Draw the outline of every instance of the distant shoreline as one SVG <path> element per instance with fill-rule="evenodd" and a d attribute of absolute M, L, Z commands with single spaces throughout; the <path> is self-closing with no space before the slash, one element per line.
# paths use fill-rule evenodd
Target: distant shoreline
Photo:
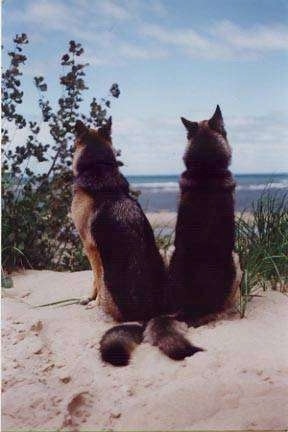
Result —
<path fill-rule="evenodd" d="M 159 229 L 163 228 L 171 230 L 174 230 L 175 228 L 176 223 L 177 219 L 177 212 L 168 211 L 162 210 L 158 211 L 152 212 L 146 212 L 146 215 L 153 229 Z M 246 212 L 242 213 L 240 212 L 235 212 L 235 218 L 240 217 L 240 213 L 242 217 L 248 221 L 253 217 L 251 212 Z"/>
<path fill-rule="evenodd" d="M 236 173 L 232 171 L 233 176 L 238 177 L 248 177 L 255 176 L 276 177 L 281 176 L 288 177 L 288 171 L 286 172 L 274 173 L 276 172 L 251 173 L 253 172 L 247 173 Z M 125 175 L 129 180 L 134 178 L 145 177 L 147 178 L 152 177 L 163 177 L 161 178 L 170 177 L 180 177 L 181 173 L 180 171 L 179 173 L 169 174 L 126 174 L 125 172 Z M 184 168 L 183 166 L 183 170 L 184 172 Z"/>

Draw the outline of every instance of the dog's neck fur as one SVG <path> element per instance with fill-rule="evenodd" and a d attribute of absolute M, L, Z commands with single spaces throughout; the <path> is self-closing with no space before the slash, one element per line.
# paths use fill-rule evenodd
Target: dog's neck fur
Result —
<path fill-rule="evenodd" d="M 129 194 L 129 183 L 120 172 L 116 164 L 112 164 L 108 163 L 102 164 L 99 163 L 92 168 L 83 172 L 79 172 L 77 176 L 75 176 L 73 180 L 74 186 L 74 191 L 80 188 L 90 195 L 94 196 L 102 194 L 107 194 L 110 196 L 116 196 L 119 194 Z"/>
<path fill-rule="evenodd" d="M 180 178 L 180 188 L 182 193 L 195 189 L 203 189 L 208 190 L 215 191 L 215 189 L 220 190 L 229 190 L 233 191 L 235 188 L 235 183 L 232 175 L 228 168 L 228 167 L 209 166 L 201 164 L 195 162 L 195 164 L 191 164 L 182 174 Z"/>

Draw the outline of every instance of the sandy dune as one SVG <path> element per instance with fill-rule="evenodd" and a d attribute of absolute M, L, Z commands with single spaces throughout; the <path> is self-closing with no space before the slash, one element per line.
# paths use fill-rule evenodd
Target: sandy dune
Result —
<path fill-rule="evenodd" d="M 131 365 L 121 369 L 103 364 L 99 358 L 98 345 L 101 336 L 111 325 L 98 309 L 75 305 L 60 307 L 35 308 L 31 306 L 68 298 L 81 296 L 88 293 L 92 277 L 91 272 L 61 273 L 46 271 L 30 271 L 14 277 L 15 288 L 5 290 L 3 301 L 3 360 L 2 427 L 4 431 L 25 429 L 36 430 L 162 430 L 285 429 L 288 424 L 288 342 L 287 330 L 288 298 L 281 293 L 269 292 L 263 297 L 254 299 L 249 305 L 246 319 L 241 320 L 233 316 L 188 332 L 189 339 L 207 350 L 179 363 L 167 359 L 154 347 L 144 343 L 135 351 Z"/>
<path fill-rule="evenodd" d="M 177 212 L 161 211 L 159 212 L 146 212 L 146 215 L 149 221 L 153 228 L 157 228 L 158 227 L 163 228 L 167 227 L 168 228 L 175 228 L 177 217 Z"/>

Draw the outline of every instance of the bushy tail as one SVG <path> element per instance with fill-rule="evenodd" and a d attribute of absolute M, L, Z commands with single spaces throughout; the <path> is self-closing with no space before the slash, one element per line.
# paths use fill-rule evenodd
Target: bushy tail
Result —
<path fill-rule="evenodd" d="M 141 343 L 143 339 L 143 326 L 136 324 L 122 324 L 114 327 L 110 329 L 105 333 L 100 342 L 100 350 L 101 356 L 103 361 L 110 363 L 115 366 L 124 366 L 128 365 L 131 353 L 137 345 Z"/>
<path fill-rule="evenodd" d="M 181 360 L 194 354 L 199 351 L 203 351 L 203 349 L 192 345 L 184 336 L 183 334 L 186 329 L 186 325 L 168 316 L 162 316 L 151 319 L 147 324 L 145 330 L 143 326 L 136 324 L 125 324 L 113 327 L 105 333 L 100 342 L 100 349 L 102 360 L 116 366 L 126 366 L 129 362 L 131 354 L 135 347 L 142 342 L 144 336 L 145 341 L 153 345 L 158 347 L 161 351 L 173 360 Z"/>
<path fill-rule="evenodd" d="M 173 318 L 166 316 L 160 316 L 150 320 L 147 325 L 144 334 L 144 340 L 159 348 L 164 353 L 173 360 L 182 360 L 186 357 L 191 356 L 199 351 L 203 351 L 203 349 L 192 345 L 183 335 L 187 328 L 186 324 L 177 321 Z"/>

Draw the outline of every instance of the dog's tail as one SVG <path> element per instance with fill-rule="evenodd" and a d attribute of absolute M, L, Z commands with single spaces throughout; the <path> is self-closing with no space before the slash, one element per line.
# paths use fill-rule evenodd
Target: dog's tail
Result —
<path fill-rule="evenodd" d="M 194 354 L 199 351 L 203 351 L 202 348 L 193 345 L 183 336 L 187 329 L 187 325 L 174 319 L 174 318 L 167 316 L 160 316 L 150 320 L 147 324 L 144 334 L 144 340 L 159 348 L 161 351 L 173 360 L 182 360 L 186 357 L 192 356 Z"/>
<path fill-rule="evenodd" d="M 103 336 L 100 342 L 100 350 L 101 356 L 103 361 L 110 363 L 115 366 L 124 366 L 128 365 L 131 353 L 137 345 L 141 343 L 143 339 L 143 334 L 144 326 L 137 324 L 124 324 L 113 327 L 106 332 Z"/>
<path fill-rule="evenodd" d="M 137 345 L 141 343 L 143 339 L 153 345 L 158 346 L 161 351 L 173 360 L 181 360 L 188 356 L 191 356 L 199 351 L 203 351 L 203 349 L 192 345 L 183 335 L 186 329 L 186 325 L 168 316 L 159 316 L 148 321 L 146 327 L 136 324 L 125 324 L 113 327 L 105 333 L 100 342 L 100 350 L 102 359 L 106 362 L 110 363 L 115 366 L 123 366 L 128 365 L 131 353 Z"/>

